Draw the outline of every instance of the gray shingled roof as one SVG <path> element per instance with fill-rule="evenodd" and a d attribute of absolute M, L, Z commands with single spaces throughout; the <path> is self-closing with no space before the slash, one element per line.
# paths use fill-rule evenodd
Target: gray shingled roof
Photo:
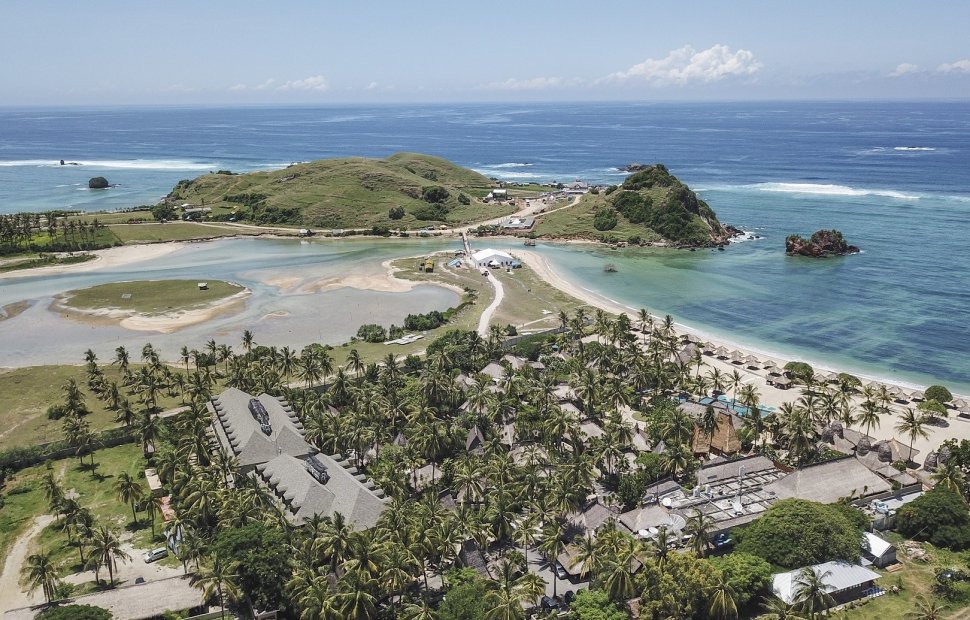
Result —
<path fill-rule="evenodd" d="M 698 484 L 715 484 L 719 482 L 738 477 L 739 467 L 743 465 L 746 476 L 762 471 L 777 469 L 772 461 L 762 456 L 755 456 L 727 462 L 703 468 L 697 473 Z"/>
<path fill-rule="evenodd" d="M 779 499 L 797 498 L 815 501 L 822 503 L 832 503 L 850 495 L 863 496 L 873 495 L 891 490 L 891 484 L 874 473 L 855 458 L 845 458 L 796 470 L 764 487 L 766 491 L 774 492 Z"/>
<path fill-rule="evenodd" d="M 264 434 L 250 412 L 249 403 L 252 396 L 236 388 L 229 388 L 208 403 L 208 408 L 214 419 L 214 423 L 220 443 L 227 443 L 242 468 L 265 462 L 283 453 L 298 457 L 308 454 L 313 450 L 303 437 L 303 427 L 295 413 L 285 401 L 281 401 L 267 394 L 261 394 L 258 398 L 267 411 L 272 429 L 270 435 Z"/>
<path fill-rule="evenodd" d="M 383 490 L 377 487 L 343 457 L 317 454 L 316 458 L 326 467 L 330 479 L 323 485 L 308 473 L 304 460 L 287 454 L 282 454 L 256 468 L 263 478 L 286 503 L 297 522 L 302 523 L 315 514 L 331 516 L 338 512 L 357 529 L 367 529 L 375 525 L 387 502 Z"/>

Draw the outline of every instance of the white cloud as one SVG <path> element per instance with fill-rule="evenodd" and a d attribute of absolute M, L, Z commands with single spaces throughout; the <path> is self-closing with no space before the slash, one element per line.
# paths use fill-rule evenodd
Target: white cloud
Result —
<path fill-rule="evenodd" d="M 951 63 L 945 63 L 938 66 L 936 71 L 946 73 L 970 73 L 970 59 L 962 59 Z"/>
<path fill-rule="evenodd" d="M 373 90 L 377 88 L 378 88 L 378 84 L 376 81 L 372 81 L 366 86 L 366 90 Z"/>
<path fill-rule="evenodd" d="M 292 90 L 307 91 L 314 91 L 321 92 L 328 89 L 329 85 L 325 77 L 321 75 L 317 75 L 301 79 L 288 81 L 277 87 L 277 90 L 286 91 Z"/>
<path fill-rule="evenodd" d="M 636 79 L 652 82 L 659 85 L 675 84 L 682 85 L 693 82 L 714 82 L 733 76 L 745 76 L 755 74 L 763 66 L 755 58 L 751 51 L 740 49 L 734 52 L 726 45 L 717 44 L 705 50 L 697 51 L 689 45 L 669 52 L 665 58 L 658 59 L 649 58 L 625 71 L 616 72 L 607 76 L 606 80 L 621 81 Z"/>
<path fill-rule="evenodd" d="M 229 90 L 233 92 L 243 92 L 251 90 L 260 91 L 264 90 L 272 85 L 276 80 L 272 78 L 269 79 L 258 85 L 251 87 L 243 83 L 239 83 L 230 87 Z"/>
<path fill-rule="evenodd" d="M 234 85 L 229 88 L 230 91 L 237 92 L 245 91 L 248 88 L 246 84 L 239 83 Z"/>
<path fill-rule="evenodd" d="M 255 90 L 260 91 L 270 87 L 275 82 L 275 78 L 269 78 L 264 82 L 256 86 L 255 85 Z"/>
<path fill-rule="evenodd" d="M 504 81 L 494 82 L 484 85 L 482 88 L 489 90 L 498 90 L 517 91 L 540 90 L 573 86 L 579 85 L 582 81 L 577 78 L 565 79 L 558 77 L 536 77 L 528 79 L 521 79 L 511 78 Z"/>
<path fill-rule="evenodd" d="M 909 63 L 900 63 L 890 74 L 889 72 L 889 77 L 899 77 L 908 74 L 914 73 L 919 71 L 919 66 L 915 64 Z"/>

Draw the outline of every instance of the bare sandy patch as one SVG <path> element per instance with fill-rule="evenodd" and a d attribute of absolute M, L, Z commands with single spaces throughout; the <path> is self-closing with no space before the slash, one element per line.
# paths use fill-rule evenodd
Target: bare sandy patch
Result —
<path fill-rule="evenodd" d="M 41 275 L 55 275 L 67 273 L 79 273 L 114 268 L 139 262 L 157 259 L 175 252 L 187 245 L 183 242 L 165 242 L 163 243 L 127 245 L 108 249 L 92 251 L 96 258 L 86 262 L 68 265 L 53 265 L 0 273 L 0 280 L 11 278 L 29 277 Z"/>

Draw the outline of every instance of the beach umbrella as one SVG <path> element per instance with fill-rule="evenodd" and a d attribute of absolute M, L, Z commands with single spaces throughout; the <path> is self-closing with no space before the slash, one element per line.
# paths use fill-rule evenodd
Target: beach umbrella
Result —
<path fill-rule="evenodd" d="M 924 400 L 924 395 L 922 391 L 916 390 L 910 393 L 910 400 L 916 400 L 920 401 Z"/>
<path fill-rule="evenodd" d="M 961 410 L 965 409 L 970 408 L 970 404 L 966 400 L 962 399 L 954 399 L 951 404 L 957 409 L 961 409 Z"/>
<path fill-rule="evenodd" d="M 898 397 L 902 394 L 902 390 L 898 386 L 892 385 L 887 388 L 887 393 L 894 397 Z"/>
<path fill-rule="evenodd" d="M 740 352 L 735 350 L 731 352 L 731 357 L 732 361 L 737 362 L 742 362 L 744 358 L 743 354 Z"/>
<path fill-rule="evenodd" d="M 728 350 L 723 346 L 719 346 L 715 351 L 716 356 L 720 358 L 720 357 L 724 357 L 724 358 L 728 357 Z"/>

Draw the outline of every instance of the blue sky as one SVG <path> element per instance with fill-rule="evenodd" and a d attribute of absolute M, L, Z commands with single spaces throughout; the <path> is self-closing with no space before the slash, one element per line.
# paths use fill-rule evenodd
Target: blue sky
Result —
<path fill-rule="evenodd" d="M 872 0 L 803 3 L 771 1 L 610 2 L 534 1 L 472 3 L 455 1 L 368 2 L 212 0 L 151 2 L 103 0 L 89 2 L 30 0 L 5 2 L 0 31 L 0 105 L 74 105 L 176 103 L 222 104 L 530 100 L 909 99 L 970 97 L 970 47 L 965 31 L 970 21 L 970 2 L 921 3 Z"/>

